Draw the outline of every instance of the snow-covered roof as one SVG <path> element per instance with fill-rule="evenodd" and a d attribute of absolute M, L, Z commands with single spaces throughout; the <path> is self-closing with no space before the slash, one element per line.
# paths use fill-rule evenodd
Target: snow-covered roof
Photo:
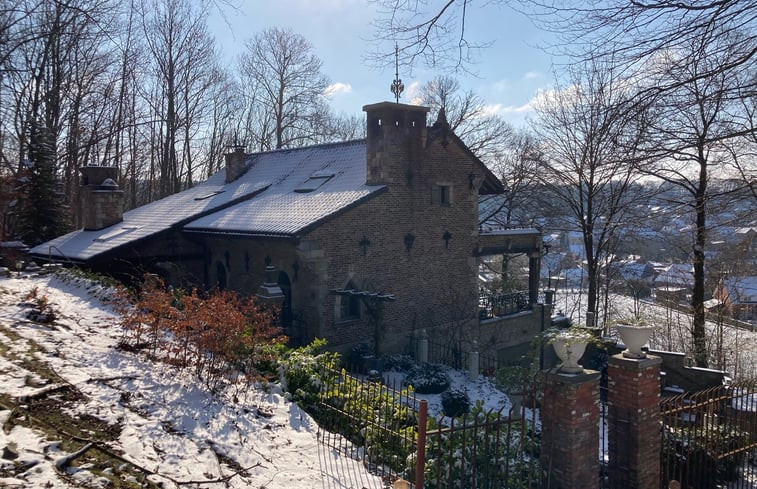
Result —
<path fill-rule="evenodd" d="M 225 184 L 225 169 L 194 187 L 124 213 L 122 222 L 97 231 L 78 230 L 31 249 L 31 254 L 82 261 L 90 260 L 98 255 L 171 229 L 182 228 L 186 230 L 233 233 L 291 235 L 357 202 L 384 186 L 365 186 L 366 168 L 365 141 L 362 140 L 247 155 L 246 160 L 248 171 L 233 181 Z"/>
<path fill-rule="evenodd" d="M 725 279 L 723 282 L 729 297 L 732 303 L 737 303 L 741 304 L 750 303 L 757 303 L 757 276 L 748 276 L 746 277 L 733 277 Z"/>
<path fill-rule="evenodd" d="M 534 235 L 538 235 L 541 233 L 538 229 L 532 228 L 502 228 L 482 227 L 478 234 L 483 235 L 500 236 L 515 235 L 520 236 L 528 234 Z"/>
<path fill-rule="evenodd" d="M 347 143 L 314 146 L 290 150 L 283 150 L 253 155 L 251 168 L 244 177 L 274 182 L 269 188 L 250 199 L 193 221 L 183 228 L 188 231 L 266 235 L 294 235 L 303 231 L 308 227 L 362 200 L 384 186 L 366 186 L 366 153 L 364 140 Z"/>
<path fill-rule="evenodd" d="M 657 284 L 664 284 L 670 286 L 675 286 L 679 287 L 684 286 L 689 286 L 693 284 L 693 267 L 688 264 L 671 264 L 667 269 L 663 271 L 656 277 L 655 282 Z"/>
<path fill-rule="evenodd" d="M 651 276 L 651 267 L 645 263 L 631 262 L 629 263 L 622 263 L 618 264 L 617 268 L 621 276 L 625 280 L 639 280 L 643 278 Z"/>

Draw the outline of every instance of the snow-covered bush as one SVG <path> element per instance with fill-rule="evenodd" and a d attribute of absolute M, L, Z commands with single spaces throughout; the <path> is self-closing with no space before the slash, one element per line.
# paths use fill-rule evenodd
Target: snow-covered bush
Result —
<path fill-rule="evenodd" d="M 468 395 L 465 391 L 457 389 L 451 389 L 441 393 L 441 401 L 444 413 L 447 417 L 458 417 L 467 413 L 470 409 L 470 400 Z"/>
<path fill-rule="evenodd" d="M 442 392 L 449 388 L 450 380 L 446 373 L 444 366 L 436 364 L 421 364 L 410 369 L 404 380 L 405 385 L 412 386 L 416 392 L 426 394 L 437 394 Z"/>

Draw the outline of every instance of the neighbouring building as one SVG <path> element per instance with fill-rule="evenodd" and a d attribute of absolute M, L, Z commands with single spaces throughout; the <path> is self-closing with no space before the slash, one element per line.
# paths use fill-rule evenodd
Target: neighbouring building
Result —
<path fill-rule="evenodd" d="M 367 117 L 367 139 L 246 155 L 240 146 L 226 156 L 226 168 L 197 186 L 122 214 L 122 197 L 113 168 L 82 167 L 84 228 L 31 249 L 35 259 L 72 262 L 117 275 L 158 272 L 171 284 L 232 289 L 245 294 L 255 294 L 264 282 L 278 286 L 283 294 L 282 321 L 295 344 L 324 336 L 334 348 L 343 349 L 360 342 L 374 342 L 381 351 L 399 351 L 407 342 L 407 336 L 426 329 L 435 340 L 449 335 L 459 341 L 479 340 L 501 355 L 509 346 L 526 343 L 539 331 L 545 312 L 518 319 L 518 326 L 500 327 L 501 318 L 481 320 L 477 279 L 480 259 L 486 255 L 527 253 L 529 260 L 529 306 L 537 303 L 542 234 L 534 229 L 480 231 L 478 224 L 478 196 L 504 192 L 501 183 L 450 129 L 442 113 L 434 125 L 427 127 L 425 107 L 385 102 L 364 106 Z"/>
<path fill-rule="evenodd" d="M 713 294 L 714 298 L 719 301 L 727 315 L 736 319 L 747 321 L 757 321 L 757 276 L 748 276 L 744 277 L 731 277 L 722 279 L 719 283 Z"/>
<path fill-rule="evenodd" d="M 691 290 L 694 282 L 693 273 L 693 267 L 689 264 L 671 264 L 658 274 L 653 283 L 655 297 L 658 302 L 662 303 L 666 302 L 675 303 L 685 302 Z"/>

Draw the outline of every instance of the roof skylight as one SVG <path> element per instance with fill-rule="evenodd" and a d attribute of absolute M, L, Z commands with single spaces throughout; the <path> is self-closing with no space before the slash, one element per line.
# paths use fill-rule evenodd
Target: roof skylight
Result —
<path fill-rule="evenodd" d="M 140 228 L 140 226 L 124 226 L 117 229 L 96 238 L 92 241 L 99 242 L 105 242 L 111 240 L 129 233 L 134 231 Z"/>
<path fill-rule="evenodd" d="M 334 173 L 326 172 L 319 171 L 312 174 L 308 180 L 304 182 L 294 189 L 294 192 L 301 193 L 306 193 L 311 192 L 319 188 L 323 185 L 334 176 Z"/>
<path fill-rule="evenodd" d="M 198 196 L 194 198 L 195 201 L 199 201 L 208 199 L 217 195 L 224 192 L 223 190 L 217 190 L 219 191 L 214 191 L 207 194 Z"/>

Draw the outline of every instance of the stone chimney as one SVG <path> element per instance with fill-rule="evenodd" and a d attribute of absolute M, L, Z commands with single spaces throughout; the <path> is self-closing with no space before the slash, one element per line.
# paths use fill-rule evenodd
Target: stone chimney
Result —
<path fill-rule="evenodd" d="M 226 171 L 225 182 L 230 183 L 246 172 L 247 168 L 246 163 L 246 158 L 245 147 L 236 143 L 233 147 L 233 151 L 225 155 L 225 169 Z"/>
<path fill-rule="evenodd" d="M 116 167 L 92 166 L 87 166 L 79 169 L 82 174 L 80 191 L 82 223 L 84 230 L 98 230 L 112 225 L 122 221 L 124 196 L 117 183 L 118 171 Z"/>
<path fill-rule="evenodd" d="M 413 168 L 425 147 L 427 134 L 426 118 L 429 107 L 386 102 L 363 106 L 367 116 L 367 132 L 366 151 L 367 163 L 366 184 L 374 185 L 406 182 L 412 184 Z"/>

